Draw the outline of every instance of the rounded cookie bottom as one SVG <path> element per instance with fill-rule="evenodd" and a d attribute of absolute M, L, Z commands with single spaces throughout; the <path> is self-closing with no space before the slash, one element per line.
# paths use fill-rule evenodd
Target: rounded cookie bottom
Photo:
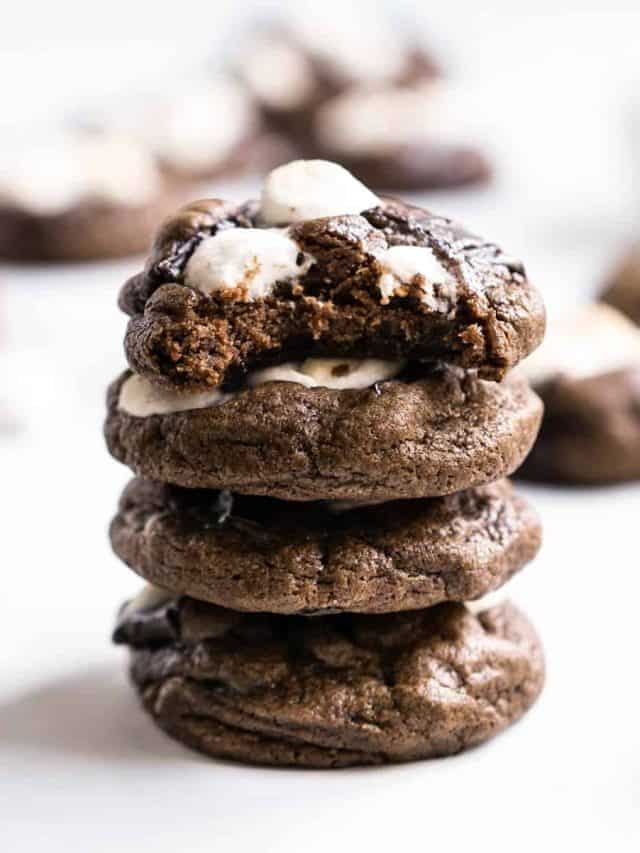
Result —
<path fill-rule="evenodd" d="M 136 613 L 122 616 L 115 639 L 133 644 L 132 676 L 145 708 L 163 730 L 179 741 L 210 756 L 259 764 L 326 768 L 408 761 L 454 754 L 485 741 L 522 716 L 538 697 L 545 677 L 541 644 L 532 626 L 509 603 L 476 614 L 461 604 L 446 604 L 425 610 L 382 616 L 339 615 L 306 618 L 239 614 L 189 599 L 174 600 L 164 605 L 167 627 L 163 632 L 161 615 L 136 622 Z"/>

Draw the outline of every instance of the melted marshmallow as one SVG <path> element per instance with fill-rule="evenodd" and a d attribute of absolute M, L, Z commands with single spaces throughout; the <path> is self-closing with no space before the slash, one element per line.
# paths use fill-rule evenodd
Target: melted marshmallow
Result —
<path fill-rule="evenodd" d="M 155 609 L 167 603 L 173 599 L 174 595 L 168 591 L 155 585 L 148 583 L 142 589 L 134 598 L 127 602 L 119 618 L 121 618 L 126 615 L 141 611 L 147 611 Z"/>
<path fill-rule="evenodd" d="M 276 168 L 265 179 L 261 200 L 261 217 L 266 224 L 279 225 L 295 223 L 309 219 L 359 213 L 379 205 L 380 201 L 373 193 L 346 170 L 337 164 L 321 160 L 297 160 Z"/>
<path fill-rule="evenodd" d="M 439 262 L 430 248 L 414 246 L 393 246 L 386 250 L 379 260 L 383 270 L 379 282 L 382 304 L 386 304 L 395 293 L 410 284 L 416 276 L 420 276 L 423 293 L 423 298 L 427 299 L 433 292 L 434 285 L 445 285 L 455 287 L 455 279 Z"/>
<path fill-rule="evenodd" d="M 375 359 L 354 359 L 310 358 L 301 363 L 288 363 L 255 372 L 248 377 L 248 385 L 253 386 L 273 381 L 295 382 L 306 387 L 323 387 L 339 390 L 368 388 L 378 382 L 389 380 L 400 373 L 405 365 L 405 361 L 390 361 Z"/>
<path fill-rule="evenodd" d="M 597 303 L 549 321 L 546 337 L 539 349 L 523 362 L 521 368 L 532 384 L 537 385 L 556 376 L 564 375 L 571 379 L 582 379 L 605 374 L 640 364 L 640 329 L 620 312 L 604 303 Z"/>
<path fill-rule="evenodd" d="M 205 408 L 222 403 L 228 397 L 218 389 L 213 389 L 202 392 L 191 392 L 185 393 L 156 387 L 145 378 L 137 374 L 132 374 L 121 386 L 118 404 L 119 409 L 134 417 L 147 417 L 153 415 L 171 414 L 177 412 Z"/>
<path fill-rule="evenodd" d="M 251 300 L 265 297 L 270 294 L 277 282 L 291 281 L 307 272 L 314 260 L 310 255 L 304 254 L 286 230 L 272 229 L 237 228 L 219 231 L 214 235 L 205 239 L 199 244 L 186 266 L 184 279 L 186 284 L 207 293 L 211 293 L 222 290 L 240 288 L 244 290 L 246 299 Z"/>
<path fill-rule="evenodd" d="M 475 600 L 465 602 L 465 606 L 474 614 L 477 614 L 488 609 L 490 609 L 500 605 L 506 603 L 507 599 L 505 599 L 503 589 L 499 589 L 488 592 L 480 598 Z"/>
<path fill-rule="evenodd" d="M 68 132 L 57 133 L 30 143 L 5 146 L 0 164 L 0 199 L 42 215 L 54 215 L 82 202 L 90 200 L 127 205 L 143 204 L 158 191 L 160 180 L 152 158 L 145 149 L 125 136 L 88 132 Z"/>
<path fill-rule="evenodd" d="M 150 141 L 158 156 L 167 163 L 176 167 L 195 170 L 210 167 L 227 158 L 235 146 L 251 132 L 256 120 L 254 108 L 242 87 L 233 81 L 221 79 L 189 89 L 178 98 L 171 100 L 158 114 L 153 123 L 153 134 Z"/>
<path fill-rule="evenodd" d="M 248 375 L 246 384 L 250 388 L 273 381 L 293 382 L 309 387 L 324 387 L 338 390 L 367 388 L 378 382 L 389 380 L 400 373 L 405 365 L 404 361 L 389 361 L 374 359 L 350 359 L 310 358 L 301 363 L 289 363 L 256 371 Z M 234 395 L 213 389 L 202 392 L 180 392 L 156 387 L 148 379 L 133 373 L 121 386 L 118 404 L 119 409 L 132 416 L 140 418 L 205 408 L 222 404 Z"/>

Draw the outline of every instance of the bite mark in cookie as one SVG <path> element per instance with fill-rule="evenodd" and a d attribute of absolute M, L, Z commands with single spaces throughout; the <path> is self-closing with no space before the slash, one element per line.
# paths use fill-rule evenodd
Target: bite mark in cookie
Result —
<path fill-rule="evenodd" d="M 273 172 L 266 180 L 262 206 L 251 203 L 237 208 L 220 201 L 203 201 L 183 210 L 163 227 L 145 272 L 129 281 L 121 292 L 121 306 L 131 314 L 125 346 L 131 368 L 159 384 L 192 389 L 231 384 L 252 370 L 309 357 L 400 359 L 431 363 L 439 360 L 478 370 L 484 377 L 496 379 L 538 345 L 544 330 L 544 310 L 538 293 L 529 283 L 520 264 L 504 255 L 496 246 L 473 237 L 450 221 L 398 202 L 378 199 L 337 165 L 294 162 Z"/>

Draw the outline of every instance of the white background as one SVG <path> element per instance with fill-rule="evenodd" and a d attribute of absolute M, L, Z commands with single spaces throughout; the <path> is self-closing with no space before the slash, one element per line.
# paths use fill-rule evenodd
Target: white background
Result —
<path fill-rule="evenodd" d="M 125 656 L 107 641 L 118 602 L 138 589 L 137 581 L 109 552 L 105 529 L 128 473 L 106 455 L 101 436 L 104 387 L 123 365 L 121 343 L 125 320 L 115 309 L 117 288 L 142 262 L 136 260 L 62 268 L 0 268 L 5 350 L 0 355 L 3 432 L 0 436 L 3 595 L 0 599 L 2 682 L 0 686 L 0 846 L 6 851 L 205 851 L 224 845 L 231 850 L 307 851 L 414 847 L 503 851 L 560 848 L 626 851 L 639 849 L 640 737 L 638 724 L 637 550 L 640 486 L 593 490 L 525 489 L 542 514 L 546 536 L 542 554 L 510 585 L 509 593 L 535 621 L 547 648 L 548 683 L 540 703 L 521 723 L 485 747 L 452 759 L 384 769 L 316 772 L 248 768 L 204 760 L 164 738 L 141 713 L 125 680 Z M 422 198 L 435 209 L 453 213 L 523 256 L 551 306 L 588 299 L 635 228 L 634 148 L 629 132 L 635 80 L 640 79 L 640 17 L 631 4 L 537 3 L 534 14 L 526 4 L 473 4 L 460 1 L 427 10 L 434 40 L 452 71 L 473 87 L 475 110 L 502 167 L 492 189 Z M 94 98 L 160 83 L 173 74 L 186 75 L 224 39 L 224 9 L 236 28 L 249 7 L 212 2 L 75 4 L 61 0 L 54 4 L 23 2 L 2 20 L 0 66 L 4 126 L 96 102 Z M 234 186 L 222 190 L 240 198 L 256 188 Z M 320 11 L 334 15 L 340 5 L 324 1 Z"/>

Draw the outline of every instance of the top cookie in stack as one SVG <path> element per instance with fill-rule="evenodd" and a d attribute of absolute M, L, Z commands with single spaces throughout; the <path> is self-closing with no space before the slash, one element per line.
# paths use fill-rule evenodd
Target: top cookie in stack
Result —
<path fill-rule="evenodd" d="M 205 200 L 185 208 L 163 226 L 145 271 L 124 284 L 120 304 L 130 315 L 125 346 L 131 368 L 109 390 L 106 436 L 110 451 L 140 476 L 126 488 L 111 527 L 111 542 L 120 559 L 153 585 L 121 611 L 114 639 L 133 648 L 132 676 L 146 708 L 168 733 L 209 754 L 265 763 L 325 766 L 399 761 L 448 754 L 486 739 L 526 712 L 543 686 L 541 643 L 525 618 L 509 605 L 476 612 L 462 604 L 498 588 L 535 556 L 541 540 L 537 516 L 503 479 L 522 462 L 538 431 L 543 406 L 524 379 L 507 371 L 536 347 L 544 331 L 544 306 L 518 263 L 448 220 L 391 199 L 378 198 L 337 164 L 301 160 L 276 169 L 267 177 L 261 200 L 240 206 Z"/>
<path fill-rule="evenodd" d="M 268 175 L 260 201 L 237 206 L 217 200 L 194 203 L 164 223 L 144 272 L 124 284 L 119 303 L 131 316 L 124 345 L 133 374 L 124 375 L 111 387 L 107 439 L 112 453 L 144 477 L 188 487 L 224 488 L 294 500 L 383 500 L 446 494 L 507 475 L 522 461 L 538 426 L 540 404 L 522 380 L 510 376 L 501 384 L 493 383 L 536 347 L 544 332 L 544 305 L 518 262 L 444 218 L 390 199 L 378 198 L 341 167 L 322 161 L 295 161 Z"/>

